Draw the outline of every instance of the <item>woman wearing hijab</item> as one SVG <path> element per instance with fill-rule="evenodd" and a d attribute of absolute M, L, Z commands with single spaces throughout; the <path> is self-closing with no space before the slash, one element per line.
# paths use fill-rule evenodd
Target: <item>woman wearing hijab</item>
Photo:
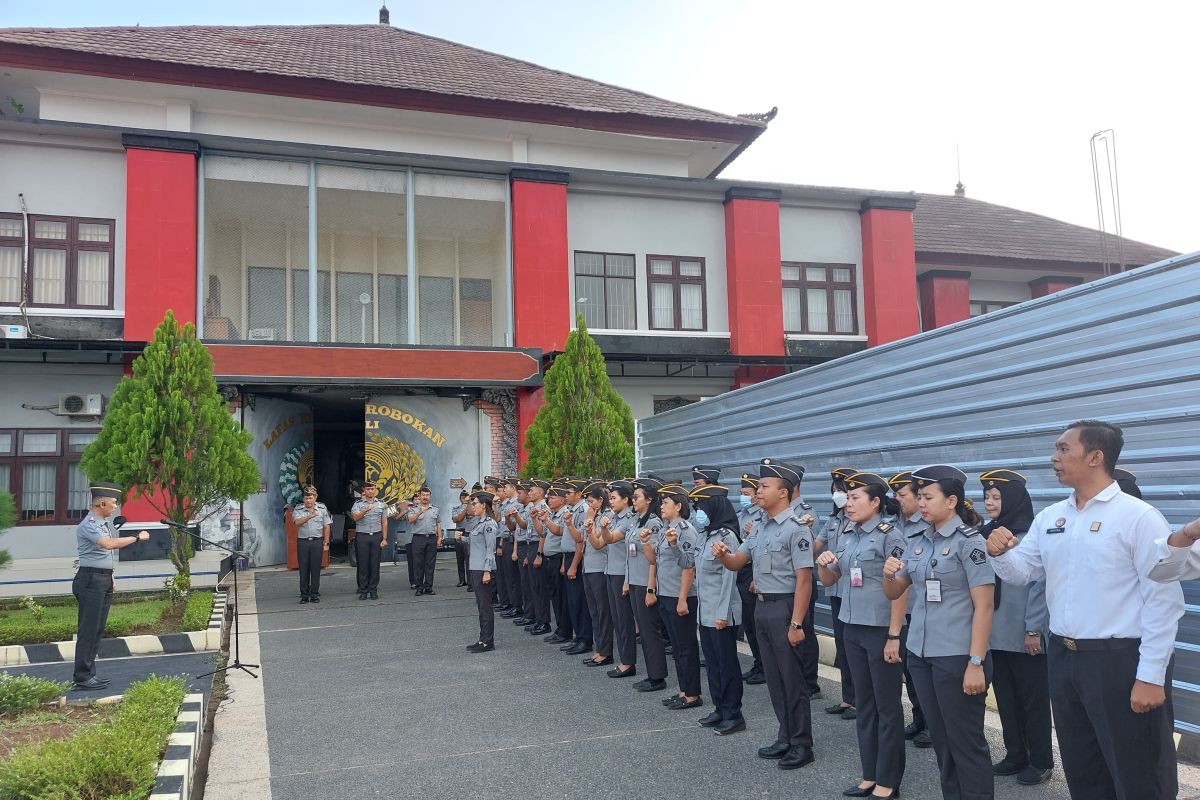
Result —
<path fill-rule="evenodd" d="M 1036 785 L 1048 781 L 1052 775 L 1051 712 L 1045 644 L 1048 634 L 1048 614 L 1045 578 L 1032 583 L 1021 585 L 998 581 L 996 587 L 996 607 L 990 639 L 993 667 L 993 686 L 1002 726 L 1006 754 L 993 768 L 993 773 L 1002 776 L 1016 775 L 1019 784 Z M 985 492 L 984 508 L 988 518 L 982 533 L 985 539 L 994 529 L 1005 528 L 1021 540 L 1034 520 L 1034 510 L 1024 476 L 1013 470 L 997 469 L 982 473 L 980 480 Z"/>
<path fill-rule="evenodd" d="M 646 559 L 650 562 L 658 592 L 658 607 L 664 623 L 670 631 L 679 690 L 674 696 L 664 700 L 663 704 L 671 711 L 701 707 L 699 649 L 697 637 L 697 600 L 695 580 L 695 561 L 702 537 L 689 520 L 691 513 L 686 491 L 679 485 L 664 486 L 659 492 L 662 529 L 643 544 Z"/>

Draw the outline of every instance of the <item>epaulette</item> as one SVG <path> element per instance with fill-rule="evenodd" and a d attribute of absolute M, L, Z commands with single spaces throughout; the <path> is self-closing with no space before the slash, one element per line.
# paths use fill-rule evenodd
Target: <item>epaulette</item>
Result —
<path fill-rule="evenodd" d="M 880 531 L 886 533 L 892 530 L 894 526 L 887 522 L 882 522 L 876 527 Z"/>
<path fill-rule="evenodd" d="M 814 507 L 806 502 L 801 501 L 800 506 L 807 511 L 811 511 Z"/>
<path fill-rule="evenodd" d="M 957 528 L 956 532 L 963 534 L 966 537 L 974 536 L 979 534 L 981 529 L 977 526 L 968 526 L 964 525 Z"/>
<path fill-rule="evenodd" d="M 792 515 L 791 520 L 799 525 L 804 526 L 809 526 L 811 523 L 800 517 L 796 515 Z M 811 506 L 807 507 L 811 509 Z"/>

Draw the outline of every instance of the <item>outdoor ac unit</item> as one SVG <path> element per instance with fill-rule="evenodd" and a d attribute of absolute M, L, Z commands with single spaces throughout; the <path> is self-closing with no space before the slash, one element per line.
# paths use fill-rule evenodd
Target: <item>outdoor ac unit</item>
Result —
<path fill-rule="evenodd" d="M 254 328 L 249 330 L 249 340 L 275 340 L 275 328 Z"/>
<path fill-rule="evenodd" d="M 7 324 L 0 327 L 0 337 L 8 339 L 24 339 L 28 338 L 28 330 L 25 325 L 15 324 Z"/>
<path fill-rule="evenodd" d="M 58 411 L 59 415 L 76 416 L 100 416 L 103 412 L 103 394 L 60 394 L 59 399 L 59 407 Z"/>

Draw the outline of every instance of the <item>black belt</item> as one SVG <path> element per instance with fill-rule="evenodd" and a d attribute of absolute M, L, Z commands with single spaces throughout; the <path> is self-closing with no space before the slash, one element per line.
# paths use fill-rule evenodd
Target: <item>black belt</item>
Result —
<path fill-rule="evenodd" d="M 433 533 L 415 533 L 414 532 L 413 537 L 422 536 L 434 536 L 437 534 Z"/>
<path fill-rule="evenodd" d="M 1141 639 L 1135 638 L 1082 639 L 1064 637 L 1051 633 L 1050 639 L 1068 650 L 1078 651 L 1120 650 L 1140 646 Z"/>
<path fill-rule="evenodd" d="M 758 602 L 770 602 L 788 600 L 794 600 L 794 593 L 764 593 L 760 592 L 756 594 Z"/>
<path fill-rule="evenodd" d="M 114 569 L 108 568 L 102 568 L 86 566 L 79 566 L 79 571 L 83 572 L 83 571 L 100 573 L 105 574 L 112 574 Z"/>

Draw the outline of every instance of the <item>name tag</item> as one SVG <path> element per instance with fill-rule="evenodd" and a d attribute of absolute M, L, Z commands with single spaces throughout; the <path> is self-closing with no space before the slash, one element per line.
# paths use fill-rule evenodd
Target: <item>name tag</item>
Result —
<path fill-rule="evenodd" d="M 941 580 L 926 580 L 926 602 L 941 602 L 942 598 L 941 589 Z"/>
<path fill-rule="evenodd" d="M 853 567 L 850 571 L 850 585 L 854 588 L 861 588 L 863 585 L 863 573 L 861 568 L 857 567 Z"/>
<path fill-rule="evenodd" d="M 636 558 L 638 549 L 636 543 L 630 542 L 627 548 L 628 558 Z"/>
<path fill-rule="evenodd" d="M 1065 532 L 1065 527 L 1053 527 L 1046 530 L 1046 535 L 1059 534 Z"/>
<path fill-rule="evenodd" d="M 759 559 L 758 560 L 762 574 L 767 575 L 772 574 L 772 564 L 770 552 L 764 549 Z"/>

